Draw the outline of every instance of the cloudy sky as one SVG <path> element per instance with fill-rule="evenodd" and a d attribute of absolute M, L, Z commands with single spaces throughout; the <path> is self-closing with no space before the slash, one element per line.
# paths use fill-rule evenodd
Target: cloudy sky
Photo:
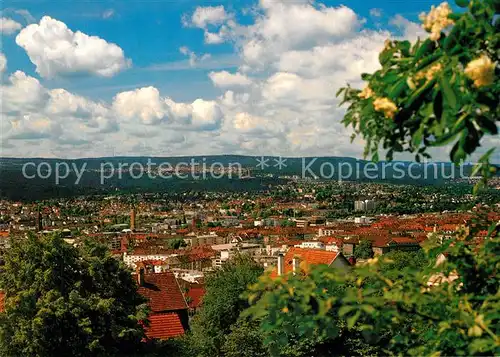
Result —
<path fill-rule="evenodd" d="M 269 0 L 208 1 L 180 0 L 134 1 L 7 1 L 3 2 L 0 28 L 2 44 L 0 57 L 2 118 L 0 147 L 2 156 L 31 157 L 87 157 L 121 155 L 187 155 L 232 154 L 299 156 L 329 155 L 361 157 L 363 142 L 349 143 L 350 131 L 340 123 L 343 114 L 335 97 L 336 90 L 347 83 L 360 87 L 360 73 L 378 69 L 377 55 L 387 37 L 414 39 L 425 34 L 418 23 L 418 15 L 436 2 L 424 0 L 345 1 Z"/>

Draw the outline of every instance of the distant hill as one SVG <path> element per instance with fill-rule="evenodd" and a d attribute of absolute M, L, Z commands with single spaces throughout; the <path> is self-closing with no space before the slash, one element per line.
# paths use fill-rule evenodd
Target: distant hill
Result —
<path fill-rule="evenodd" d="M 463 167 L 462 171 L 449 163 L 420 164 L 412 162 L 383 162 L 375 163 L 348 157 L 282 158 L 266 156 L 263 162 L 261 157 L 236 155 L 213 155 L 207 156 L 157 157 L 108 157 L 79 159 L 11 158 L 0 158 L 0 197 L 18 200 L 32 200 L 97 193 L 106 193 L 118 190 L 125 191 L 151 191 L 156 192 L 167 191 L 182 192 L 187 190 L 208 191 L 256 191 L 269 189 L 269 185 L 281 184 L 292 177 L 313 179 L 357 181 L 384 181 L 406 184 L 441 184 L 449 178 L 456 178 L 470 174 L 472 166 Z M 158 177 L 157 168 L 161 163 L 164 170 L 177 168 L 181 175 L 168 178 Z M 243 168 L 241 176 L 234 172 L 229 176 L 220 174 L 221 167 Z M 223 178 L 212 178 L 211 171 L 215 173 Z M 150 174 L 153 178 L 148 176 L 148 162 L 151 169 Z M 56 183 L 56 167 L 60 173 Z M 204 177 L 201 171 L 206 171 Z M 118 170 L 121 164 L 122 170 Z"/>

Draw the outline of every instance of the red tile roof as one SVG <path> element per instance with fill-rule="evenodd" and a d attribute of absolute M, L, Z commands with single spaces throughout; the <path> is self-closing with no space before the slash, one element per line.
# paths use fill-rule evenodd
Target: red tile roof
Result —
<path fill-rule="evenodd" d="M 144 281 L 143 285 L 139 287 L 138 292 L 149 300 L 149 306 L 153 313 L 174 311 L 177 310 L 188 309 L 187 305 L 176 278 L 172 272 L 166 272 L 162 273 L 144 274 Z"/>
<path fill-rule="evenodd" d="M 320 264 L 331 265 L 338 255 L 338 252 L 329 251 L 318 249 L 309 249 L 293 247 L 289 249 L 284 258 L 284 274 L 287 274 L 293 271 L 293 258 L 297 256 L 300 258 L 301 262 L 305 262 L 309 265 L 318 265 Z M 277 266 L 271 273 L 271 277 L 277 277 Z"/>
<path fill-rule="evenodd" d="M 185 332 L 180 319 L 179 315 L 176 313 L 166 313 L 164 314 L 153 314 L 149 316 L 149 326 L 145 328 L 145 332 L 146 336 L 150 339 L 167 339 L 180 336 L 184 334 Z"/>
<path fill-rule="evenodd" d="M 189 302 L 188 303 L 190 308 L 197 308 L 201 305 L 203 296 L 204 296 L 206 291 L 204 285 L 198 284 L 190 284 L 190 285 L 186 294 L 188 298 Z"/>
<path fill-rule="evenodd" d="M 409 237 L 393 237 L 392 236 L 391 241 L 393 241 L 388 243 L 394 243 L 398 245 L 402 245 L 411 244 L 417 245 L 418 243 L 419 242 L 414 239 Z"/>

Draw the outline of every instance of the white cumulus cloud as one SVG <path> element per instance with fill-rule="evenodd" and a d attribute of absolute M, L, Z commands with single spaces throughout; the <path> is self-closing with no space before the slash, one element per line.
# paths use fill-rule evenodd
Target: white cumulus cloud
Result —
<path fill-rule="evenodd" d="M 2 136 L 3 141 L 21 140 L 50 139 L 52 144 L 63 142 L 84 142 L 99 134 L 118 131 L 118 125 L 111 109 L 105 103 L 99 103 L 71 93 L 63 89 L 47 89 L 36 79 L 20 71 L 16 71 L 8 78 L 8 82 L 0 87 L 1 94 Z"/>
<path fill-rule="evenodd" d="M 32 24 L 23 29 L 16 37 L 16 43 L 24 49 L 32 62 L 36 67 L 36 71 L 43 77 L 51 78 L 57 75 L 65 75 L 75 73 L 85 73 L 105 77 L 110 77 L 131 66 L 131 60 L 126 58 L 122 49 L 117 45 L 106 41 L 96 36 L 90 36 L 79 31 L 74 32 L 62 22 L 44 15 L 39 24 Z"/>
<path fill-rule="evenodd" d="M 213 72 L 215 71 L 209 73 L 209 77 L 215 86 L 223 88 L 232 87 L 237 87 L 241 86 L 243 87 L 252 84 L 252 82 L 246 75 L 239 73 L 230 73 L 227 71 Z"/>
<path fill-rule="evenodd" d="M 256 155 L 310 156 L 322 155 L 362 157 L 363 143 L 360 139 L 350 144 L 351 129 L 340 123 L 345 113 L 334 93 L 348 83 L 357 88 L 363 86 L 360 73 L 376 71 L 379 67 L 378 55 L 386 39 L 416 38 L 422 31 L 420 26 L 398 15 L 388 20 L 386 15 L 377 18 L 379 29 L 365 26 L 363 19 L 350 8 L 329 6 L 310 0 L 261 0 L 245 13 L 245 21 L 241 24 L 222 6 L 197 7 L 184 21 L 188 31 L 204 31 L 204 43 L 215 44 L 226 42 L 225 49 L 232 46 L 231 56 L 239 57 L 237 69 L 221 64 L 213 72 L 197 71 L 213 83 L 216 92 L 205 98 L 184 93 L 187 98 L 180 101 L 154 87 L 143 87 L 117 93 L 111 102 L 92 100 L 61 89 L 47 89 L 37 80 L 21 72 L 13 74 L 2 92 L 4 118 L 1 129 L 8 139 L 0 144 L 8 153 L 17 152 L 29 153 L 35 148 L 24 144 L 36 142 L 28 138 L 40 137 L 35 150 L 42 150 L 49 141 L 61 155 L 87 156 L 108 154 L 145 155 L 245 154 Z M 66 40 L 68 29 L 48 35 L 50 26 L 37 24 L 35 34 L 43 33 L 34 52 L 27 51 L 41 73 L 60 74 L 75 72 L 64 70 L 69 67 L 80 68 L 76 71 L 97 74 L 93 56 L 83 56 L 87 62 L 74 62 L 76 49 L 73 45 L 74 33 Z M 219 60 L 218 54 L 211 59 L 186 47 L 178 49 L 187 57 L 181 62 L 183 70 L 193 67 L 208 69 L 206 65 Z M 61 57 L 59 49 L 67 47 L 68 54 Z M 98 66 L 107 67 L 107 63 L 100 57 Z M 101 57 L 100 50 L 92 48 L 92 54 Z M 114 146 L 103 149 L 102 141 Z M 88 48 L 88 43 L 77 47 Z"/>
<path fill-rule="evenodd" d="M 0 74 L 1 74 L 6 70 L 7 66 L 7 60 L 4 54 L 0 52 Z"/>
<path fill-rule="evenodd" d="M 255 23 L 249 26 L 241 44 L 243 57 L 250 65 L 267 65 L 278 57 L 283 52 L 290 50 L 303 50 L 319 44 L 324 44 L 344 39 L 352 36 L 362 23 L 360 19 L 353 10 L 345 6 L 337 7 L 315 6 L 309 3 L 271 1 L 263 3 L 263 15 L 256 17 Z"/>
<path fill-rule="evenodd" d="M 20 30 L 23 26 L 19 23 L 9 18 L 4 17 L 0 17 L 0 33 L 8 35 L 12 34 Z"/>
<path fill-rule="evenodd" d="M 196 27 L 201 28 L 205 28 L 209 25 L 220 25 L 231 16 L 225 11 L 223 4 L 218 6 L 214 6 L 200 7 L 202 6 L 197 7 L 191 17 L 191 24 Z"/>
<path fill-rule="evenodd" d="M 113 100 L 113 109 L 122 117 L 128 119 L 138 118 L 144 124 L 150 125 L 160 123 L 163 119 L 167 117 L 167 109 L 164 100 L 160 96 L 158 89 L 150 86 L 137 89 L 133 91 L 129 91 L 118 93 Z"/>
<path fill-rule="evenodd" d="M 208 101 L 201 99 L 197 99 L 191 103 L 179 103 L 167 97 L 162 97 L 158 89 L 154 87 L 145 87 L 130 91 L 118 93 L 114 98 L 112 106 L 118 116 L 127 119 L 136 119 L 141 123 L 147 125 L 155 125 L 166 123 L 183 130 L 212 130 L 219 127 L 223 118 L 223 114 L 218 104 L 214 101 Z"/>

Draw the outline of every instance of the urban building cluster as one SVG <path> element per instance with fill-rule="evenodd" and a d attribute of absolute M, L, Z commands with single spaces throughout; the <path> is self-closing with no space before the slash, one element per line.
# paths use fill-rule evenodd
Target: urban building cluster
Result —
<path fill-rule="evenodd" d="M 364 261 L 356 258 L 356 248 L 364 241 L 369 241 L 374 257 L 396 250 L 416 252 L 429 237 L 447 238 L 472 215 L 466 211 L 459 212 L 449 211 L 406 213 L 382 213 L 375 211 L 383 204 L 390 207 L 399 197 L 387 202 L 396 190 L 383 186 L 358 186 L 358 197 L 343 190 L 334 191 L 317 185 L 300 187 L 282 187 L 278 190 L 259 193 L 205 194 L 191 193 L 166 196 L 155 194 L 96 196 L 54 200 L 36 203 L 0 201 L 0 265 L 4 254 L 9 248 L 10 239 L 22 239 L 29 232 L 40 235 L 60 233 L 69 244 L 78 245 L 82 239 L 93 239 L 107 245 L 115 258 L 123 262 L 134 276 L 140 293 L 148 299 L 151 313 L 146 335 L 150 338 L 165 339 L 182 335 L 189 327 L 189 320 L 203 304 L 205 274 L 219 268 L 237 254 L 247 254 L 269 271 L 274 277 L 298 271 L 302 263 L 311 265 L 322 264 L 346 269 Z M 347 207 L 347 215 L 336 217 L 330 214 L 332 205 Z M 490 207 L 493 219 L 500 219 L 498 203 Z M 420 200 L 414 203 L 417 208 L 432 201 L 429 197 L 420 196 Z M 446 193 L 430 193 L 435 197 L 446 197 Z M 0 310 L 2 298 L 0 293 Z"/>

